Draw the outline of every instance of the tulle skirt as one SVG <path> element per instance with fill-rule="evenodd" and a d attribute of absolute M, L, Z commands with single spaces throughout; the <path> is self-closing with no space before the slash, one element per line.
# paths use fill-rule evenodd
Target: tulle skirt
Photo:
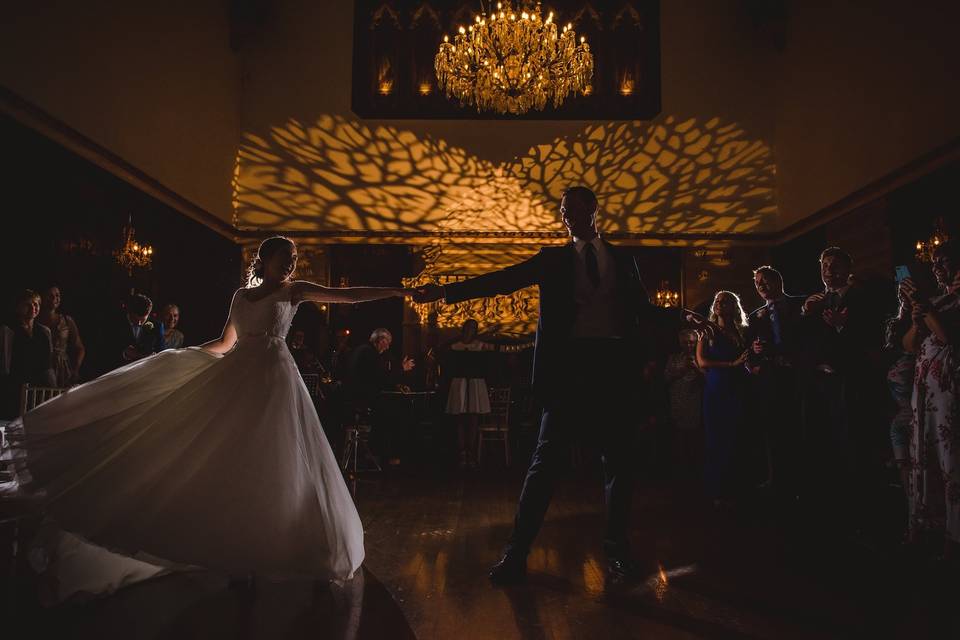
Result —
<path fill-rule="evenodd" d="M 20 445 L 27 491 L 38 495 L 48 516 L 63 530 L 129 556 L 144 554 L 173 564 L 198 566 L 237 575 L 252 573 L 270 578 L 350 579 L 364 558 L 362 525 L 310 398 L 282 339 L 264 336 L 244 339 L 226 356 L 216 356 L 196 348 L 165 351 L 119 369 L 78 387 L 28 413 L 11 431 L 22 427 Z"/>

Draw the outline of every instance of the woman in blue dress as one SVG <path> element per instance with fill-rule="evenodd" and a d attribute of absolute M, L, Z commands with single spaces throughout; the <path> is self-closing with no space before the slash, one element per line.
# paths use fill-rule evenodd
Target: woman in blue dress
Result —
<path fill-rule="evenodd" d="M 705 385 L 703 393 L 703 419 L 706 439 L 705 456 L 705 480 L 707 494 L 718 508 L 729 506 L 736 488 L 736 470 L 735 465 L 738 437 L 742 435 L 745 413 L 744 407 L 746 378 L 744 366 L 747 354 L 743 335 L 747 325 L 747 319 L 738 296 L 730 291 L 718 291 L 714 297 L 706 330 L 701 335 L 697 345 L 696 356 L 699 367 L 705 371 Z"/>

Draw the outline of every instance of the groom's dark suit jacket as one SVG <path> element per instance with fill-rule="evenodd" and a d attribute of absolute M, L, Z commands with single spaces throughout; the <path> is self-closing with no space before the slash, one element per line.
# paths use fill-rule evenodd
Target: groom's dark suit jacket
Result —
<path fill-rule="evenodd" d="M 537 254 L 518 264 L 444 287 L 446 303 L 454 303 L 473 298 L 504 294 L 533 285 L 539 286 L 540 303 L 533 369 L 533 384 L 538 396 L 548 397 L 558 389 L 568 356 L 565 346 L 572 335 L 576 318 L 575 285 L 576 249 L 572 242 L 563 246 L 542 248 Z M 612 257 L 617 279 L 616 293 L 624 303 L 625 325 L 629 330 L 627 347 L 636 350 L 638 371 L 644 359 L 655 353 L 657 338 L 665 328 L 679 328 L 681 309 L 662 309 L 651 304 L 634 258 L 626 250 L 603 241 Z"/>

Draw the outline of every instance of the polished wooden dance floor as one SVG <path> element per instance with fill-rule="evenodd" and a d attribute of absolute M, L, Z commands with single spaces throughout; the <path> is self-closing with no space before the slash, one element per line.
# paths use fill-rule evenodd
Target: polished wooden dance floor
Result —
<path fill-rule="evenodd" d="M 648 569 L 648 578 L 630 587 L 606 587 L 599 539 L 601 528 L 599 479 L 596 470 L 574 473 L 560 486 L 531 559 L 528 584 L 509 588 L 492 588 L 484 574 L 496 559 L 509 530 L 521 478 L 520 471 L 490 470 L 470 473 L 396 471 L 363 476 L 355 483 L 358 503 L 366 528 L 367 559 L 363 578 L 342 590 L 315 592 L 310 584 L 259 582 L 254 595 L 229 589 L 223 579 L 201 573 L 175 575 L 150 581 L 93 601 L 43 610 L 31 603 L 30 593 L 6 593 L 3 629 L 14 623 L 31 632 L 23 637 L 144 638 L 401 638 L 442 639 L 691 638 L 960 637 L 955 601 L 956 575 L 922 569 L 887 548 L 824 543 L 824 525 L 762 508 L 738 514 L 717 514 L 700 502 L 694 491 L 648 482 L 638 492 L 634 514 L 633 541 L 636 558 Z"/>

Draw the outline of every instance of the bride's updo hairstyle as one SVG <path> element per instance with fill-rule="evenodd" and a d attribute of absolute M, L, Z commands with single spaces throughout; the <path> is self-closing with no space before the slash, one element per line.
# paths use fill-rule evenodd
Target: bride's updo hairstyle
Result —
<path fill-rule="evenodd" d="M 257 254 L 250 264 L 247 269 L 247 287 L 254 287 L 259 285 L 263 281 L 264 273 L 264 264 L 268 260 L 280 250 L 284 249 L 295 248 L 294 242 L 288 238 L 283 236 L 273 236 L 264 240 L 260 245 L 258 249 Z"/>

